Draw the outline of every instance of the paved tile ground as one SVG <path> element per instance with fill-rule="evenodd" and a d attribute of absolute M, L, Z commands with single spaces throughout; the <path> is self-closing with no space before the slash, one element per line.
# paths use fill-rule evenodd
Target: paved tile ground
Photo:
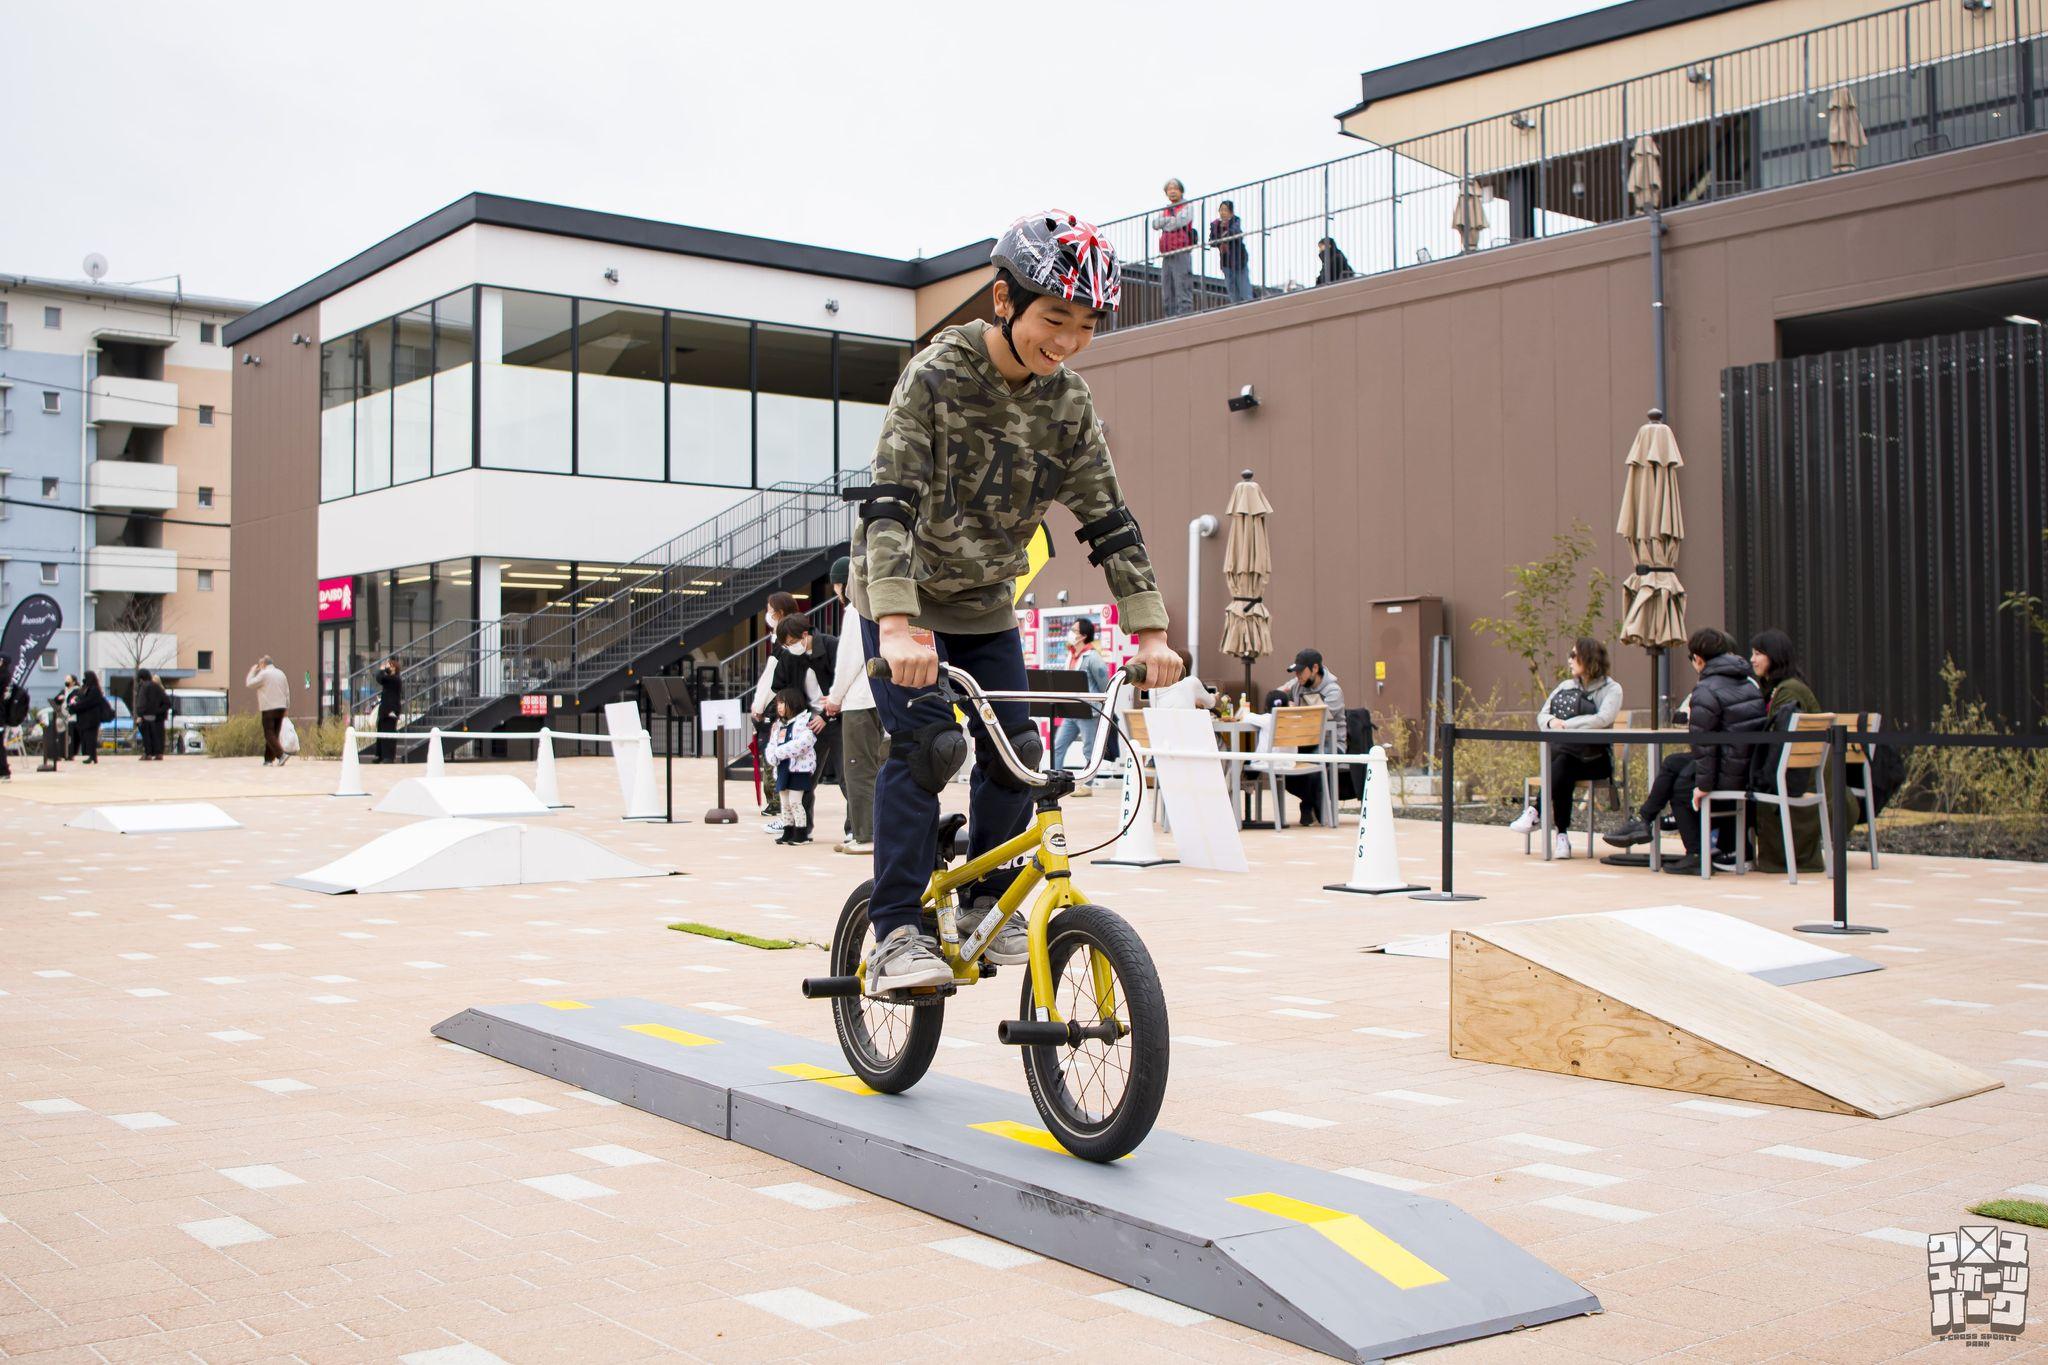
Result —
<path fill-rule="evenodd" d="M 861 867 L 828 847 L 774 849 L 750 812 L 738 828 L 623 824 L 609 760 L 564 760 L 562 825 L 689 876 L 596 885 L 325 899 L 274 885 L 399 824 L 363 802 L 318 796 L 333 767 L 192 759 L 14 779 L 0 808 L 0 1355 L 40 1360 L 359 1361 L 1036 1359 L 1061 1355 L 1244 1361 L 1310 1353 L 985 1239 L 772 1159 L 438 1042 L 427 1028 L 470 1003 L 625 993 L 745 1014 L 829 1042 L 829 1014 L 794 989 L 819 953 L 769 953 L 666 931 L 676 917 L 822 942 Z M 1955 1226 L 1967 1203 L 2048 1178 L 2048 867 L 1896 857 L 1853 875 L 1857 911 L 1895 932 L 1849 943 L 1888 970 L 1793 989 L 2003 1078 L 2006 1089 L 1886 1122 L 1700 1101 L 1675 1094 L 1450 1060 L 1443 964 L 1360 953 L 1390 935 L 1564 911 L 1685 902 L 1781 928 L 1826 915 L 1826 883 L 1731 877 L 1708 884 L 1521 857 L 1519 836 L 1477 827 L 1461 832 L 1460 878 L 1489 899 L 1460 907 L 1337 896 L 1318 889 L 1346 874 L 1350 835 L 1316 829 L 1247 835 L 1254 875 L 1099 869 L 1082 883 L 1140 927 L 1159 961 L 1179 1039 L 1163 1127 L 1451 1200 L 1599 1294 L 1606 1313 L 1442 1351 L 1461 1361 L 1870 1360 L 1964 1350 L 1929 1341 L 1921 1233 Z M 218 799 L 247 829 L 159 838 L 68 830 L 81 791 L 90 799 Z M 938 1067 L 1021 1092 L 1017 1058 L 992 1040 L 1009 991 L 956 1002 Z M 1434 881 L 1435 826 L 1400 823 L 1407 870 Z M 1107 835 L 1114 799 L 1072 804 L 1077 848 Z M 680 810 L 708 806 L 707 763 L 678 765 Z M 841 818 L 835 793 L 818 807 L 826 829 Z M 373 793 L 395 778 L 368 766 Z"/>

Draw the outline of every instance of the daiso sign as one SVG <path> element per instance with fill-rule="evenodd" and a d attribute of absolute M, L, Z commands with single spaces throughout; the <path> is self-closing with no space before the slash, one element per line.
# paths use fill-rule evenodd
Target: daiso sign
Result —
<path fill-rule="evenodd" d="M 353 580 L 351 576 L 319 580 L 317 591 L 317 618 L 320 623 L 351 621 L 353 617 Z"/>

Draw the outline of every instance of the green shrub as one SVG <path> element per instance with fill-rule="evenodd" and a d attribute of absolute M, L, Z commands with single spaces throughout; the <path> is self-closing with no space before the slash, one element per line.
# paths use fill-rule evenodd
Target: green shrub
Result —
<path fill-rule="evenodd" d="M 203 735 L 206 756 L 213 758 L 246 757 L 259 755 L 264 751 L 260 717 L 245 713 L 231 715 L 219 724 L 205 728 Z"/>

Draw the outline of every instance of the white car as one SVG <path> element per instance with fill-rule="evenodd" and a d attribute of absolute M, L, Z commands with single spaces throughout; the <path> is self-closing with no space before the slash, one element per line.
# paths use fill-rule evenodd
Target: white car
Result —
<path fill-rule="evenodd" d="M 228 696 L 225 690 L 181 688 L 165 689 L 173 711 L 167 727 L 171 739 L 182 752 L 199 753 L 204 751 L 204 730 L 225 721 L 228 714 Z"/>

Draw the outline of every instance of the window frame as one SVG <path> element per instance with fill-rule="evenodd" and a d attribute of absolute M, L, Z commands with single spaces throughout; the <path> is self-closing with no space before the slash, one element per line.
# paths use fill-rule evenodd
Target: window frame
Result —
<path fill-rule="evenodd" d="M 200 569 L 195 571 L 196 575 L 195 583 L 196 591 L 209 593 L 214 591 L 213 569 Z"/>
<path fill-rule="evenodd" d="M 202 320 L 199 324 L 199 344 L 217 344 L 218 333 L 216 323 Z"/>
<path fill-rule="evenodd" d="M 210 404 L 198 404 L 197 409 L 197 425 L 211 427 L 215 425 L 215 406 Z"/>
<path fill-rule="evenodd" d="M 196 505 L 201 508 L 213 508 L 215 504 L 215 491 L 213 486 L 201 485 L 196 489 Z"/>
<path fill-rule="evenodd" d="M 210 672 L 213 668 L 213 649 L 196 650 L 195 671 Z"/>
<path fill-rule="evenodd" d="M 62 415 L 62 393 L 58 390 L 42 390 L 42 406 L 41 410 L 44 415 Z"/>
<path fill-rule="evenodd" d="M 61 581 L 60 568 L 59 562 L 49 561 L 39 561 L 39 585 L 44 586 L 59 586 Z"/>
<path fill-rule="evenodd" d="M 43 305 L 43 327 L 47 330 L 61 330 L 63 310 L 61 306 L 55 305 Z"/>
<path fill-rule="evenodd" d="M 41 476 L 41 491 L 40 496 L 45 500 L 54 500 L 61 495 L 61 478 L 57 476 Z"/>

